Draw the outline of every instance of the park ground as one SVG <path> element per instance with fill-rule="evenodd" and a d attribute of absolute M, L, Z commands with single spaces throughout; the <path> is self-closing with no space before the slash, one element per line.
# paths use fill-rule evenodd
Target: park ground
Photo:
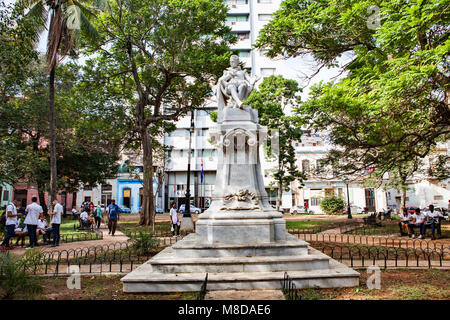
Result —
<path fill-rule="evenodd" d="M 450 300 L 450 270 L 446 269 L 389 269 L 381 271 L 381 289 L 368 289 L 367 282 L 368 275 L 365 269 L 356 269 L 361 274 L 360 285 L 355 288 L 313 289 L 299 290 L 298 292 L 302 299 L 307 300 L 426 300 L 434 299 L 441 300 Z M 106 275 L 92 274 L 82 276 L 80 290 L 67 288 L 67 276 L 54 277 L 50 276 L 39 276 L 44 288 L 43 293 L 35 296 L 25 295 L 17 296 L 18 299 L 71 300 L 134 300 L 138 299 L 153 300 L 191 300 L 196 298 L 197 292 L 161 294 L 127 294 L 122 291 L 122 284 L 119 279 L 126 274 L 115 274 Z M 100 230 L 103 234 L 102 239 L 64 243 L 59 248 L 51 248 L 45 247 L 44 251 L 65 250 L 107 245 L 128 240 L 127 234 L 143 231 L 150 231 L 152 227 L 143 227 L 138 225 L 138 215 L 123 215 L 118 225 L 118 230 L 115 237 L 108 235 L 105 223 Z M 286 215 L 287 228 L 298 228 L 305 231 L 317 232 L 319 227 L 324 232 L 339 232 L 339 226 L 362 218 L 361 214 L 349 221 L 346 216 Z M 220 292 L 212 291 L 207 293 L 206 299 L 218 299 L 222 300 L 235 299 L 272 299 L 277 300 L 284 297 L 280 289 L 273 291 L 257 292 L 235 291 Z M 398 237 L 398 228 L 396 220 L 384 222 L 382 228 L 364 230 L 367 232 L 381 235 L 379 237 Z M 157 215 L 156 224 L 156 230 L 165 234 L 170 233 L 170 222 L 168 214 Z M 446 245 L 450 244 L 450 231 L 448 223 L 443 228 L 444 239 L 436 240 Z M 75 221 L 68 219 L 64 221 L 64 232 L 68 234 L 78 233 L 72 229 Z M 12 251 L 20 256 L 26 249 L 16 249 Z M 198 219 L 195 214 L 192 219 Z"/>
<path fill-rule="evenodd" d="M 395 270 L 381 270 L 381 289 L 368 289 L 366 282 L 368 277 L 366 270 L 356 270 L 361 273 L 360 286 L 353 288 L 315 289 L 298 290 L 303 300 L 450 300 L 450 271 L 433 269 L 429 270 L 397 269 Z M 41 278 L 44 288 L 43 293 L 35 296 L 22 296 L 17 298 L 26 299 L 63 300 L 190 300 L 196 299 L 196 292 L 153 294 L 128 294 L 123 292 L 120 278 L 124 275 L 92 276 L 81 277 L 81 289 L 67 289 L 67 277 L 45 277 Z M 226 299 L 225 294 L 216 295 L 210 291 L 205 298 Z M 227 292 L 226 296 L 231 299 L 245 295 L 245 291 L 241 291 L 234 294 Z M 266 294 L 264 298 L 269 299 L 276 297 Z M 257 294 L 253 297 L 258 299 Z M 279 298 L 280 294 L 275 296 Z"/>

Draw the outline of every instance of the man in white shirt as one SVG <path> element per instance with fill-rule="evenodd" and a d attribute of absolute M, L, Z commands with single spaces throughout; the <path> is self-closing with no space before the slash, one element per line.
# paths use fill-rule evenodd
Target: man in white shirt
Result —
<path fill-rule="evenodd" d="M 37 204 L 37 197 L 33 197 L 32 199 L 32 203 L 31 204 L 27 206 L 25 211 L 27 215 L 23 223 L 27 225 L 30 242 L 30 244 L 29 248 L 33 248 L 34 246 L 38 246 L 37 241 L 36 233 L 38 222 L 41 215 L 42 217 L 43 210 L 41 206 Z"/>
<path fill-rule="evenodd" d="M 52 216 L 51 223 L 51 227 L 53 238 L 53 242 L 52 247 L 59 246 L 60 234 L 61 215 L 63 214 L 64 209 L 62 205 L 56 200 L 54 200 L 53 203 L 53 211 L 48 214 Z"/>
<path fill-rule="evenodd" d="M 439 222 L 439 217 L 444 218 L 444 217 L 439 211 L 435 211 L 433 205 L 429 205 L 429 210 L 425 215 L 425 220 L 423 228 L 423 232 L 422 234 L 424 238 L 425 236 L 427 227 L 428 228 L 430 228 L 432 232 L 432 240 L 435 240 L 435 229 L 439 226 L 440 220 Z"/>
<path fill-rule="evenodd" d="M 419 208 L 416 208 L 414 213 L 412 216 L 412 221 L 409 226 L 411 232 L 410 236 L 413 238 L 415 238 L 414 229 L 416 227 L 418 227 L 420 231 L 420 236 L 417 238 L 422 239 L 423 239 L 424 229 L 425 215 L 422 213 L 421 213 Z"/>
<path fill-rule="evenodd" d="M 172 224 L 171 230 L 172 228 L 172 237 L 179 237 L 180 235 L 180 222 L 178 219 L 178 214 L 176 209 L 176 205 L 174 202 L 171 209 L 170 210 L 171 226 Z M 175 228 L 177 231 L 177 235 L 175 235 Z"/>
<path fill-rule="evenodd" d="M 408 235 L 412 234 L 411 233 L 409 230 L 410 220 L 411 222 L 412 218 L 407 209 L 408 208 L 403 208 L 403 212 L 399 214 L 400 220 L 399 224 L 400 230 L 400 232 L 401 236 Z"/>
<path fill-rule="evenodd" d="M 19 200 L 14 200 L 13 202 L 9 204 L 6 208 L 6 222 L 5 224 L 7 232 L 3 241 L 0 246 L 0 248 L 10 250 L 14 248 L 12 248 L 9 243 L 10 238 L 14 237 L 15 235 L 15 230 L 18 219 L 21 215 L 20 213 L 17 213 L 17 208 L 20 204 Z"/>

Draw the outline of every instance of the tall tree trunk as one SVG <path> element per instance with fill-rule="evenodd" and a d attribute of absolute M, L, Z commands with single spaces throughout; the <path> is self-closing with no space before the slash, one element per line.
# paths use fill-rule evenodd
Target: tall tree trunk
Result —
<path fill-rule="evenodd" d="M 276 211 L 278 212 L 280 208 L 281 204 L 282 196 L 282 190 L 283 186 L 280 181 L 279 186 L 279 187 L 277 191 L 276 206 Z"/>
<path fill-rule="evenodd" d="M 57 174 L 56 151 L 56 145 L 55 122 L 55 106 L 54 95 L 55 91 L 54 82 L 55 78 L 56 64 L 54 64 L 50 71 L 49 82 L 49 111 L 50 133 L 50 198 L 49 207 L 52 208 L 52 202 L 56 199 L 57 187 Z"/>
<path fill-rule="evenodd" d="M 144 129 L 141 133 L 142 144 L 143 152 L 143 173 L 144 177 L 143 186 L 144 190 L 143 199 L 142 209 L 139 224 L 149 226 L 150 224 L 154 228 L 155 213 L 155 209 L 153 193 L 153 171 L 152 146 L 152 142 L 151 138 L 148 133 L 147 129 Z"/>
<path fill-rule="evenodd" d="M 37 182 L 38 194 L 39 202 L 43 209 L 44 214 L 47 215 L 48 210 L 45 197 L 45 183 L 41 182 Z"/>
<path fill-rule="evenodd" d="M 401 189 L 401 203 L 400 212 L 403 212 L 403 210 L 406 206 L 406 191 L 405 186 L 402 186 Z"/>

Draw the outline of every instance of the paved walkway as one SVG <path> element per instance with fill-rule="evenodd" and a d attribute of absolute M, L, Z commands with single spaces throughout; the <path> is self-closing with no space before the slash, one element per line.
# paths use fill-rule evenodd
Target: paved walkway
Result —
<path fill-rule="evenodd" d="M 117 230 L 116 231 L 114 236 L 108 234 L 108 230 L 106 225 L 100 227 L 100 230 L 103 235 L 103 239 L 98 240 L 80 241 L 73 242 L 67 243 L 62 243 L 57 247 L 41 246 L 44 252 L 60 251 L 65 250 L 73 250 L 78 248 L 82 248 L 102 246 L 117 243 L 119 242 L 122 243 L 126 242 L 129 238 L 121 232 Z M 15 254 L 22 254 L 27 250 L 23 248 L 17 248 L 11 251 Z"/>

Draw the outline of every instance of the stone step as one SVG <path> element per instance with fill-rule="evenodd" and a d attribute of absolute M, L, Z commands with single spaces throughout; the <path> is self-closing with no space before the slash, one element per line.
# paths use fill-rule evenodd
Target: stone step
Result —
<path fill-rule="evenodd" d="M 310 254 L 311 255 L 287 256 L 278 256 L 270 257 L 266 256 L 248 257 L 219 257 L 199 258 L 195 257 L 191 258 L 174 258 L 169 255 L 165 256 L 155 257 L 149 261 L 155 272 L 168 273 L 181 273 L 222 272 L 226 273 L 239 272 L 245 272 L 290 271 L 317 270 L 329 268 L 329 258 L 320 255 Z"/>
<path fill-rule="evenodd" d="M 240 244 L 226 243 L 209 243 L 195 234 L 191 234 L 182 240 L 173 245 L 172 247 L 175 251 L 176 258 L 199 257 L 245 257 L 268 256 L 308 255 L 308 243 L 289 234 L 286 241 L 267 243 L 244 243 Z"/>
<path fill-rule="evenodd" d="M 164 292 L 199 291 L 206 274 L 205 272 L 193 273 L 160 273 L 155 271 L 153 265 L 148 261 L 121 279 L 124 292 Z M 328 258 L 329 269 L 302 271 L 289 271 L 288 274 L 298 289 L 319 287 L 320 288 L 347 287 L 353 287 L 359 285 L 359 273 L 313 248 L 309 248 L 310 254 L 317 257 Z M 271 272 L 261 272 L 212 272 L 208 273 L 207 290 L 247 290 L 278 289 L 282 288 L 285 271 Z M 170 250 L 167 250 L 165 254 L 161 255 L 161 258 L 170 256 Z"/>
<path fill-rule="evenodd" d="M 191 273 L 165 274 L 152 272 L 149 264 L 138 272 L 140 273 L 130 274 L 122 278 L 124 292 L 134 293 L 141 292 L 175 292 L 198 291 L 204 281 L 206 273 Z M 281 289 L 285 272 L 246 272 L 244 273 L 208 273 L 207 290 L 250 290 Z M 320 288 L 345 287 L 351 287 L 359 285 L 359 274 L 351 269 L 347 268 L 344 269 L 338 268 L 337 269 L 302 271 L 292 271 L 288 272 L 289 276 L 298 289 L 319 287 Z"/>

